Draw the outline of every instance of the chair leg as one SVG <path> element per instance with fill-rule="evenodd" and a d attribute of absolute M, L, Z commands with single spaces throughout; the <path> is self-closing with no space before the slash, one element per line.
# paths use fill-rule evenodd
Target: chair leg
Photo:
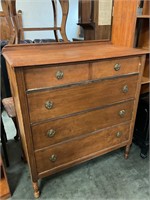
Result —
<path fill-rule="evenodd" d="M 8 168 L 9 166 L 9 162 L 7 150 L 6 145 L 6 135 L 3 123 L 2 118 L 1 119 L 1 140 L 4 154 L 6 165 Z"/>

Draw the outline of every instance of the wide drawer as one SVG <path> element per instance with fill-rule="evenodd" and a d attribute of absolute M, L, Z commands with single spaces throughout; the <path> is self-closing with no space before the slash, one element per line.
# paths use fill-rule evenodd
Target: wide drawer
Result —
<path fill-rule="evenodd" d="M 92 63 L 92 79 L 97 79 L 106 77 L 122 75 L 127 74 L 135 73 L 139 72 L 139 68 L 140 58 L 138 57 L 127 57 L 129 58 L 112 59 L 113 60 L 104 61 L 100 61 Z"/>
<path fill-rule="evenodd" d="M 138 75 L 134 76 L 129 76 L 127 77 L 100 81 L 83 85 L 71 87 L 52 90 L 41 92 L 36 92 L 28 94 L 28 100 L 30 117 L 31 123 L 40 121 L 45 120 L 49 118 L 53 118 L 78 112 L 93 108 L 99 107 L 105 105 L 135 97 L 135 93 L 137 85 Z"/>
<path fill-rule="evenodd" d="M 126 102 L 112 106 L 107 107 L 102 109 L 98 109 L 88 112 L 82 113 L 82 114 L 69 117 L 63 119 L 53 120 L 49 122 L 33 126 L 32 129 L 34 148 L 38 149 L 67 140 L 78 136 L 87 134 L 98 130 L 104 128 L 130 120 L 132 116 L 133 105 L 133 101 L 128 101 L 130 102 Z M 122 116 L 121 117 L 120 113 L 123 109 L 126 113 Z"/>
<path fill-rule="evenodd" d="M 50 148 L 48 148 L 38 151 L 35 152 L 35 155 L 37 167 L 37 171 L 38 173 L 43 172 L 47 170 L 52 170 L 58 167 L 61 167 L 70 163 L 75 162 L 80 159 L 81 160 L 85 157 L 100 151 L 103 150 L 103 152 L 106 148 L 110 148 L 128 140 L 129 136 L 129 124 L 124 124 L 126 125 L 119 125 L 93 134 L 89 134 L 88 136 L 80 138 L 80 139 L 71 140 L 65 143 L 59 144 L 61 145 L 56 145 Z"/>
<path fill-rule="evenodd" d="M 78 64 L 66 65 L 51 67 L 53 66 L 46 67 L 42 67 L 25 69 L 24 72 L 25 82 L 27 91 L 29 89 L 31 89 L 44 88 L 73 83 L 84 81 L 88 80 L 89 74 L 89 64 L 87 63 L 83 64 Z"/>

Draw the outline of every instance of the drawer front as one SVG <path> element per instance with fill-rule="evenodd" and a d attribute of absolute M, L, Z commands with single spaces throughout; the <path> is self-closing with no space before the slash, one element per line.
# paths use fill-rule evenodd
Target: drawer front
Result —
<path fill-rule="evenodd" d="M 87 63 L 83 64 L 69 65 L 64 66 L 48 67 L 42 67 L 31 69 L 32 68 L 24 70 L 24 74 L 26 86 L 27 89 L 31 89 L 44 88 L 51 87 L 55 86 L 68 84 L 78 82 L 84 81 L 88 80 L 89 74 L 89 64 Z"/>
<path fill-rule="evenodd" d="M 129 124 L 124 124 L 126 125 L 121 125 L 107 129 L 104 130 L 93 134 L 88 135 L 87 137 L 83 137 L 79 139 L 68 141 L 68 142 L 45 149 L 38 151 L 35 152 L 35 156 L 37 165 L 37 171 L 38 173 L 43 172 L 47 170 L 53 170 L 54 168 L 63 166 L 64 164 L 68 164 L 72 162 L 74 162 L 79 159 L 81 160 L 86 156 L 90 156 L 90 154 L 93 154 L 99 151 L 103 150 L 107 148 L 110 148 L 128 140 L 129 136 Z"/>
<path fill-rule="evenodd" d="M 129 57 L 131 58 L 126 58 L 116 59 L 105 61 L 101 61 L 92 63 L 92 77 L 93 79 L 97 79 L 111 76 L 115 76 L 127 74 L 131 73 L 135 73 L 139 72 L 139 65 L 140 61 L 139 57 Z"/>
<path fill-rule="evenodd" d="M 36 122 L 48 119 L 49 118 L 54 118 L 60 116 L 66 115 L 97 107 L 102 106 L 116 102 L 134 97 L 137 85 L 138 76 L 130 76 L 128 77 L 120 78 L 92 83 L 73 87 L 67 88 L 63 88 L 59 89 L 33 93 L 28 94 L 28 102 L 29 106 L 30 118 L 31 122 Z M 122 91 L 127 90 L 128 91 Z"/>
<path fill-rule="evenodd" d="M 38 125 L 33 126 L 32 129 L 34 148 L 38 149 L 67 140 L 78 136 L 87 134 L 116 124 L 123 123 L 123 122 L 131 120 L 132 114 L 133 105 L 133 101 L 128 101 L 130 102 L 126 102 L 112 106 L 105 108 L 92 111 L 69 117 L 68 118 L 60 119 L 52 121 Z M 120 111 L 123 111 L 121 110 L 125 110 L 125 114 L 124 116 L 120 116 Z"/>

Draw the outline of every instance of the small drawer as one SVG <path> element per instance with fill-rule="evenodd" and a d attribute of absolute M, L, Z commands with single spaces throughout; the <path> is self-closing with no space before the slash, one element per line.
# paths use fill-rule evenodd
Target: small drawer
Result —
<path fill-rule="evenodd" d="M 83 113 L 78 115 L 73 116 L 62 119 L 55 120 L 45 123 L 33 126 L 32 129 L 34 148 L 35 150 L 55 144 L 56 144 L 63 141 L 93 132 L 116 124 L 131 120 L 133 107 L 133 101 L 128 101 L 130 102 L 126 102 L 112 106 L 105 108 Z M 123 117 L 122 115 L 124 111 L 125 112 Z"/>
<path fill-rule="evenodd" d="M 92 79 L 96 79 L 108 77 L 113 76 L 123 75 L 126 74 L 135 73 L 139 72 L 139 68 L 140 58 L 138 57 L 130 57 L 128 58 L 122 58 L 114 59 L 106 61 L 100 61 L 92 63 Z"/>
<path fill-rule="evenodd" d="M 130 76 L 122 78 L 117 78 L 110 80 L 97 81 L 97 82 L 71 87 L 45 91 L 29 93 L 28 95 L 28 99 L 29 111 L 31 123 L 46 120 L 49 118 L 54 118 L 79 112 L 94 108 L 105 106 L 116 102 L 136 97 L 135 96 L 135 92 L 136 92 L 138 76 L 134 75 L 135 76 Z"/>
<path fill-rule="evenodd" d="M 67 165 L 75 163 L 79 161 L 85 160 L 86 156 L 88 158 L 93 157 L 95 153 L 97 155 L 99 154 L 106 149 L 107 149 L 107 151 L 113 147 L 121 144 L 129 139 L 129 124 L 124 124 L 116 126 L 101 131 L 90 134 L 87 136 L 72 140 L 66 142 L 52 147 L 40 150 L 35 152 L 36 163 L 37 167 L 37 171 L 38 173 L 43 172 L 47 170 L 50 170 L 51 172 L 57 168 L 57 169 Z"/>
<path fill-rule="evenodd" d="M 88 80 L 89 74 L 89 64 L 87 63 L 83 64 L 76 64 L 68 65 L 56 66 L 42 67 L 25 69 L 24 72 L 25 81 L 27 90 L 31 89 L 46 88 L 51 87 L 68 84 L 84 81 Z"/>

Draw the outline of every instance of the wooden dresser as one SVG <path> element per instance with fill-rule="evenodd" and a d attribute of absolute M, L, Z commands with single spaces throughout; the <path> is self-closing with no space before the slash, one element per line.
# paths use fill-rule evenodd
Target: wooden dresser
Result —
<path fill-rule="evenodd" d="M 18 45 L 8 46 L 3 49 L 3 54 L 7 62 L 8 71 L 21 133 L 21 137 L 30 168 L 35 197 L 39 197 L 38 179 L 52 174 L 103 154 L 119 148 L 125 146 L 125 158 L 128 158 L 129 149 L 131 142 L 139 95 L 141 79 L 145 58 L 146 51 L 142 50 L 123 47 L 118 47 L 108 43 L 92 42 L 87 43 L 61 44 Z"/>

